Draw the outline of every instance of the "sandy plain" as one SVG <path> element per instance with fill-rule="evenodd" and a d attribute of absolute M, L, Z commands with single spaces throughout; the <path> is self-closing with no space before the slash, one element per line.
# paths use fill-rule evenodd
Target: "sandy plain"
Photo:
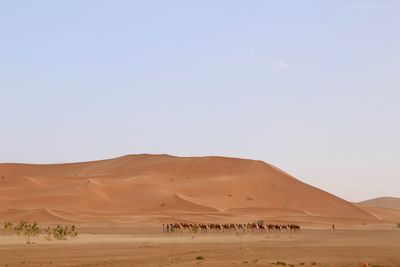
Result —
<path fill-rule="evenodd" d="M 123 234 L 108 234 L 106 229 L 101 230 L 106 234 L 90 234 L 90 232 L 102 232 L 97 229 L 85 229 L 86 233 L 82 233 L 75 239 L 64 241 L 47 241 L 42 237 L 34 237 L 35 244 L 24 244 L 22 237 L 0 235 L 0 266 L 154 266 L 396 266 L 400 266 L 400 230 L 392 229 L 335 229 L 305 229 L 298 233 L 289 232 L 251 233 L 240 235 L 233 233 L 164 233 L 158 229 L 125 229 Z M 205 259 L 196 259 L 199 255 Z"/>

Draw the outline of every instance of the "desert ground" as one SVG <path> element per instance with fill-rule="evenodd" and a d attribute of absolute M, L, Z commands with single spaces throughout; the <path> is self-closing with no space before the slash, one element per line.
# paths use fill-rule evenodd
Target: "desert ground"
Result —
<path fill-rule="evenodd" d="M 400 212 L 393 203 L 380 199 L 379 204 L 353 203 L 302 182 L 278 168 L 261 161 L 219 157 L 181 157 L 142 154 L 92 162 L 42 165 L 7 163 L 0 164 L 0 266 L 230 266 L 400 266 L 400 228 L 396 227 L 400 220 Z M 235 224 L 259 222 L 277 224 L 296 224 L 301 226 L 302 231 L 222 232 L 209 232 L 205 233 L 183 232 L 166 233 L 162 231 L 162 224 L 179 223 L 231 223 Z M 49 226 L 62 225 L 77 225 L 78 237 L 67 240 L 46 240 L 43 235 L 32 238 L 33 244 L 26 244 L 22 237 L 5 232 L 2 226 L 6 222 L 17 222 L 21 221 L 38 222 L 43 229 Z"/>
<path fill-rule="evenodd" d="M 283 232 L 275 233 L 251 233 L 243 235 L 238 235 L 231 233 L 163 233 L 156 229 L 125 229 L 124 234 L 96 234 L 82 233 L 75 239 L 64 241 L 47 241 L 40 237 L 34 238 L 35 244 L 24 244 L 21 237 L 9 236 L 0 236 L 0 266 L 175 266 L 306 266 L 400 266 L 400 231 L 393 229 L 376 230 L 346 229 L 306 229 L 298 233 Z M 95 233 L 97 229 L 86 229 Z M 204 259 L 196 259 L 199 255 Z"/>

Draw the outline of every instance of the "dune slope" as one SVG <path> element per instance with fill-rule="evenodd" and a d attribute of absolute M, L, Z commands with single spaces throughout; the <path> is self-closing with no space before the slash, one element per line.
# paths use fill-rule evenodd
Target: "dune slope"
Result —
<path fill-rule="evenodd" d="M 359 203 L 359 204 L 368 206 L 373 207 L 384 208 L 391 209 L 400 210 L 400 198 L 390 197 L 379 197 L 381 198 L 376 198 L 360 202 Z"/>
<path fill-rule="evenodd" d="M 264 211 L 275 209 L 318 217 L 355 218 L 370 220 L 378 219 L 365 209 L 302 182 L 273 166 L 261 161 L 221 157 L 176 157 L 168 155 L 143 155 L 130 155 L 113 159 L 80 163 L 43 165 L 21 164 L 0 164 L 0 213 L 6 217 L 9 213 L 14 219 L 18 210 L 23 211 L 23 218 L 30 214 L 39 218 L 56 220 L 65 217 L 57 215 L 62 211 L 68 214 L 68 219 L 79 218 L 89 218 L 91 214 L 108 214 L 118 218 L 125 217 L 125 221 L 138 215 L 143 217 L 158 214 L 158 218 L 173 213 L 225 214 L 239 210 L 242 215 L 255 210 Z"/>

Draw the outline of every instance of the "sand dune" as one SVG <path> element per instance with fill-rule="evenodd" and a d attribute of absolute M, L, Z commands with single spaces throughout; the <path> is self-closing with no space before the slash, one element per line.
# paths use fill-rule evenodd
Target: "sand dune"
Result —
<path fill-rule="evenodd" d="M 2 218 L 6 218 L 11 221 L 21 221 L 19 220 L 29 221 L 33 220 L 43 222 L 56 223 L 67 222 L 71 222 L 71 220 L 67 218 L 70 216 L 60 216 L 55 212 L 50 210 L 44 209 L 33 209 L 29 210 L 15 209 L 9 209 L 9 210 L 1 212 L 0 211 L 0 215 Z"/>
<path fill-rule="evenodd" d="M 201 216 L 210 220 L 222 215 L 221 220 L 229 216 L 238 217 L 270 215 L 275 213 L 280 216 L 298 214 L 310 217 L 346 218 L 373 221 L 383 219 L 373 214 L 377 210 L 366 209 L 304 183 L 273 166 L 261 161 L 219 157 L 177 157 L 166 155 L 145 155 L 130 155 L 114 159 L 80 163 L 43 165 L 21 164 L 0 164 L 0 211 L 3 218 L 8 219 L 20 218 L 50 222 L 67 220 L 87 222 L 106 221 L 125 222 L 142 220 L 160 222 L 167 218 L 173 218 L 201 220 Z M 384 220 L 397 220 L 396 214 L 384 216 Z"/>
<path fill-rule="evenodd" d="M 359 204 L 368 206 L 373 207 L 383 208 L 400 210 L 400 198 L 390 197 L 379 197 L 381 198 L 376 198 L 368 200 L 361 202 L 359 202 Z"/>
<path fill-rule="evenodd" d="M 383 208 L 374 207 L 365 205 L 359 205 L 359 207 L 369 213 L 373 214 L 377 219 L 385 221 L 397 221 L 395 220 L 400 221 L 400 210 L 389 209 Z"/>

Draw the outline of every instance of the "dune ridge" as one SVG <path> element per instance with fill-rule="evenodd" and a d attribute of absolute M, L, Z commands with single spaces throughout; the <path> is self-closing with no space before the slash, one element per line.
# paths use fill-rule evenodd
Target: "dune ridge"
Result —
<path fill-rule="evenodd" d="M 392 197 L 378 197 L 380 198 L 376 198 L 364 201 L 357 203 L 366 206 L 374 207 L 378 208 L 382 208 L 391 209 L 400 210 L 400 198 Z"/>
<path fill-rule="evenodd" d="M 178 157 L 167 155 L 139 154 L 141 155 L 129 155 L 113 159 L 79 163 L 53 164 L 23 164 L 6 163 L 0 164 L 0 213 L 3 218 L 29 218 L 45 222 L 64 221 L 100 222 L 104 221 L 125 222 L 141 220 L 159 222 L 175 216 L 187 220 L 201 220 L 202 215 L 204 219 L 235 217 L 239 219 L 248 216 L 269 216 L 275 212 L 280 216 L 297 214 L 300 216 L 357 219 L 367 221 L 382 220 L 371 211 L 300 181 L 276 167 L 261 161 L 222 157 Z M 384 220 L 390 220 L 391 216 L 385 216 Z"/>

